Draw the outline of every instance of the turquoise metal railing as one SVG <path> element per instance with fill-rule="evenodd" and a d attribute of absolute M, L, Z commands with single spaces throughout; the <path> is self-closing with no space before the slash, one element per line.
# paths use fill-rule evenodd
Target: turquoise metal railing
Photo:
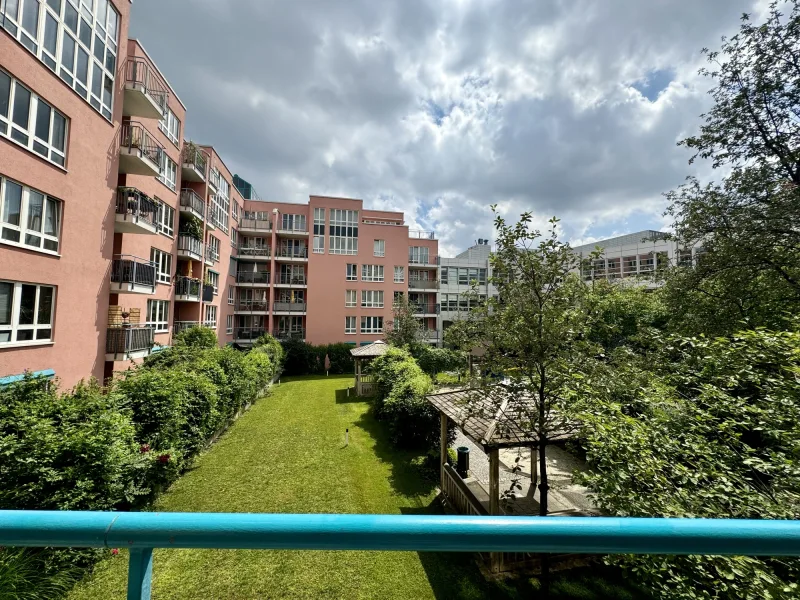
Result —
<path fill-rule="evenodd" d="M 627 554 L 800 556 L 800 521 L 575 517 L 479 517 L 457 516 L 200 513 L 132 513 L 53 511 L 0 511 L 0 545 L 34 547 L 121 547 L 130 549 L 127 600 L 148 600 L 150 596 L 153 548 L 288 549 L 307 550 L 365 550 Z"/>

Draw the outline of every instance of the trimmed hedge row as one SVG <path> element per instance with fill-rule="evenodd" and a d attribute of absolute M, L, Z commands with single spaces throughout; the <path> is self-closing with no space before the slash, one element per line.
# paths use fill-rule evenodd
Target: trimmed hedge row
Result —
<path fill-rule="evenodd" d="M 313 345 L 301 340 L 288 340 L 282 343 L 285 354 L 284 374 L 291 375 L 325 374 L 326 355 L 330 362 L 330 374 L 337 374 L 352 373 L 354 369 L 354 361 L 350 352 L 354 346 L 344 343 L 340 343 L 317 345 Z"/>

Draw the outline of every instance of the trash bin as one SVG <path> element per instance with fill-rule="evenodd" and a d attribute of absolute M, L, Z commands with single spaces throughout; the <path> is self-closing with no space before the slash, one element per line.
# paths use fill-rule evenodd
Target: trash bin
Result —
<path fill-rule="evenodd" d="M 461 478 L 465 478 L 468 476 L 469 468 L 469 447 L 462 446 L 457 448 L 457 472 Z"/>

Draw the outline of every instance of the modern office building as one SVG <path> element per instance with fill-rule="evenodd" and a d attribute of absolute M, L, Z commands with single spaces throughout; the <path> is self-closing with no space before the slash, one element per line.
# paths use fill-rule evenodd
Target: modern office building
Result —
<path fill-rule="evenodd" d="M 432 232 L 410 232 L 402 213 L 363 209 L 362 200 L 313 196 L 304 204 L 261 201 L 250 183 L 230 171 L 214 148 L 183 139 L 187 108 L 139 41 L 127 39 L 131 2 L 127 0 L 27 0 L 0 4 L 0 384 L 27 371 L 57 375 L 68 387 L 89 376 L 103 379 L 172 342 L 174 335 L 189 327 L 214 328 L 221 344 L 247 345 L 267 331 L 282 339 L 297 337 L 313 343 L 347 342 L 360 345 L 382 338 L 391 318 L 393 300 L 398 293 L 409 293 L 432 343 L 437 341 L 438 242 Z"/>

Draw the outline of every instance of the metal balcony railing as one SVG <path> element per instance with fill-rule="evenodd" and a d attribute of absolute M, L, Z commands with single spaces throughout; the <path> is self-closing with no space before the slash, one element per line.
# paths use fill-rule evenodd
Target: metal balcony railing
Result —
<path fill-rule="evenodd" d="M 268 328 L 264 326 L 257 326 L 255 327 L 236 327 L 234 330 L 234 339 L 239 340 L 255 340 L 268 332 Z"/>
<path fill-rule="evenodd" d="M 191 278 L 184 276 L 176 276 L 175 291 L 176 296 L 183 296 L 200 297 L 201 291 L 201 282 L 199 279 Z"/>
<path fill-rule="evenodd" d="M 304 302 L 274 302 L 273 307 L 273 312 L 305 312 L 308 305 Z"/>
<path fill-rule="evenodd" d="M 271 253 L 271 248 L 268 246 L 258 246 L 240 245 L 238 249 L 239 256 L 246 257 L 270 257 Z"/>
<path fill-rule="evenodd" d="M 143 125 L 136 121 L 122 122 L 120 140 L 120 148 L 130 150 L 137 149 L 146 157 L 151 161 L 160 167 L 163 148 Z"/>
<path fill-rule="evenodd" d="M 307 279 L 305 275 L 301 275 L 286 273 L 280 273 L 277 283 L 281 284 L 290 285 L 307 285 Z"/>
<path fill-rule="evenodd" d="M 198 321 L 175 321 L 173 324 L 173 334 L 176 335 L 184 331 L 202 326 L 202 323 Z"/>
<path fill-rule="evenodd" d="M 280 257 L 289 258 L 308 258 L 308 247 L 280 247 L 277 251 L 276 256 Z"/>
<path fill-rule="evenodd" d="M 235 305 L 235 310 L 241 312 L 267 312 L 269 309 L 269 304 L 268 300 L 238 299 Z"/>
<path fill-rule="evenodd" d="M 592 517 L 537 517 L 444 515 L 270 514 L 66 511 L 0 510 L 0 542 L 3 546 L 112 548 L 125 547 L 130 549 L 127 589 L 127 600 L 149 600 L 153 570 L 153 548 L 188 548 L 356 551 L 495 552 L 614 554 L 800 556 L 800 521 L 776 520 Z"/>
<path fill-rule="evenodd" d="M 219 261 L 219 251 L 209 244 L 205 248 L 205 258 L 210 261 L 215 263 Z"/>
<path fill-rule="evenodd" d="M 126 65 L 126 84 L 132 84 L 138 87 L 141 87 L 145 94 L 151 97 L 161 109 L 162 113 L 167 109 L 168 92 L 166 87 L 161 80 L 156 71 L 149 63 L 142 59 L 132 58 L 128 58 Z"/>
<path fill-rule="evenodd" d="M 186 144 L 182 149 L 181 158 L 183 165 L 194 167 L 194 168 L 205 176 L 207 161 L 206 156 L 198 147 Z"/>
<path fill-rule="evenodd" d="M 127 255 L 115 255 L 112 260 L 111 281 L 112 283 L 137 285 L 150 288 L 153 292 L 156 286 L 157 264 L 138 257 Z"/>
<path fill-rule="evenodd" d="M 131 326 L 107 328 L 106 349 L 106 354 L 122 355 L 135 352 L 151 350 L 155 343 L 154 338 L 155 328 L 151 326 L 139 325 L 129 325 Z"/>
<path fill-rule="evenodd" d="M 304 339 L 306 331 L 305 328 L 300 328 L 286 329 L 278 328 L 273 331 L 273 337 L 279 340 L 298 339 Z"/>
<path fill-rule="evenodd" d="M 440 304 L 412 304 L 413 314 L 439 314 L 440 310 Z"/>
<path fill-rule="evenodd" d="M 158 220 L 160 203 L 152 199 L 142 192 L 135 188 L 127 187 L 119 187 L 117 193 L 116 214 L 121 215 L 125 215 L 125 219 L 134 222 L 143 222 L 154 227 L 158 227 Z"/>
<path fill-rule="evenodd" d="M 426 258 L 416 257 L 409 257 L 408 263 L 411 265 L 440 265 L 440 257 L 436 256 L 430 256 Z"/>
<path fill-rule="evenodd" d="M 200 196 L 190 188 L 182 188 L 180 196 L 180 206 L 189 208 L 202 217 L 205 215 L 204 202 Z"/>
<path fill-rule="evenodd" d="M 268 284 L 270 283 L 270 272 L 253 272 L 247 271 L 245 272 L 237 272 L 236 277 L 237 283 Z"/>
<path fill-rule="evenodd" d="M 434 240 L 435 238 L 435 231 L 415 230 L 409 230 L 409 238 L 417 239 L 421 239 Z"/>
<path fill-rule="evenodd" d="M 247 230 L 270 231 L 272 228 L 272 224 L 270 220 L 266 219 L 262 219 L 242 218 L 240 222 L 240 230 Z"/>
<path fill-rule="evenodd" d="M 186 234 L 179 234 L 178 238 L 177 249 L 179 251 L 189 252 L 199 256 L 203 256 L 203 244 L 198 240 Z"/>
<path fill-rule="evenodd" d="M 409 279 L 409 288 L 422 289 L 427 289 L 434 290 L 439 289 L 439 282 L 435 280 L 429 280 Z"/>

